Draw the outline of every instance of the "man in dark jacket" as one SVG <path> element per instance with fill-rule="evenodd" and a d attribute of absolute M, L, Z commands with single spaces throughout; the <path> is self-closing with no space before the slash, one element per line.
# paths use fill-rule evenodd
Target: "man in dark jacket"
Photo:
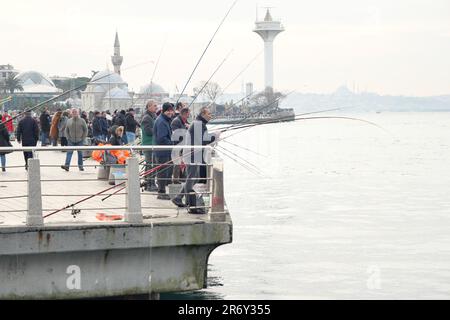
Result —
<path fill-rule="evenodd" d="M 170 123 L 174 113 L 174 106 L 170 103 L 165 103 L 162 108 L 161 115 L 156 119 L 154 127 L 154 137 L 156 145 L 167 146 L 173 145 L 171 138 L 172 138 L 172 131 Z M 165 200 L 170 200 L 170 197 L 166 193 L 166 187 L 171 179 L 172 175 L 171 150 L 160 150 L 156 149 L 154 153 L 155 154 L 157 163 L 160 167 L 157 174 L 158 189 L 158 199 Z"/>
<path fill-rule="evenodd" d="M 100 117 L 101 123 L 101 129 L 102 135 L 104 139 L 104 141 L 107 141 L 108 139 L 108 132 L 111 125 L 107 118 L 107 114 L 104 110 L 101 114 L 101 119 Z"/>
<path fill-rule="evenodd" d="M 132 144 L 135 142 L 136 136 L 136 128 L 141 125 L 134 119 L 135 113 L 134 109 L 130 108 L 126 116 L 125 121 L 125 130 L 128 144 Z"/>
<path fill-rule="evenodd" d="M 206 212 L 204 203 L 202 197 L 197 198 L 194 189 L 194 185 L 198 183 L 201 178 L 201 168 L 205 166 L 206 162 L 204 158 L 204 150 L 191 150 L 190 154 L 184 156 L 184 160 L 187 165 L 187 178 L 186 182 L 183 186 L 180 193 L 173 199 L 173 203 L 179 207 L 189 207 L 188 212 L 192 214 L 205 214 Z M 206 125 L 212 118 L 210 110 L 205 107 L 201 109 L 200 113 L 196 119 L 191 125 L 189 129 L 190 144 L 198 146 L 202 145 L 205 146 L 218 140 L 216 136 L 209 135 L 208 130 Z M 186 205 L 182 201 L 183 197 L 186 197 Z"/>
<path fill-rule="evenodd" d="M 144 146 L 154 145 L 154 127 L 156 116 L 157 105 L 154 100 L 150 100 L 146 106 L 146 111 L 142 119 L 141 123 L 142 135 L 142 139 L 141 144 Z M 154 168 L 154 161 L 153 150 L 149 150 L 144 152 L 146 165 L 145 170 L 148 171 Z M 154 174 L 150 174 L 145 177 L 146 179 L 145 190 L 152 192 L 159 190 L 156 186 L 155 179 L 153 178 Z"/>
<path fill-rule="evenodd" d="M 101 113 L 99 111 L 95 111 L 94 114 L 94 118 L 92 122 L 92 124 L 93 138 L 97 140 L 98 141 L 106 141 L 106 137 L 103 136 L 102 123 L 101 117 Z"/>
<path fill-rule="evenodd" d="M 36 120 L 32 118 L 30 112 L 25 112 L 24 114 L 25 116 L 18 124 L 16 135 L 18 143 L 22 143 L 22 146 L 36 146 L 39 139 L 39 126 Z M 28 159 L 33 158 L 32 152 L 24 152 L 25 168 L 28 169 Z"/>
<path fill-rule="evenodd" d="M 51 118 L 48 112 L 48 108 L 46 106 L 39 118 L 41 130 L 41 145 L 43 146 L 47 146 L 49 141 L 49 136 L 51 125 Z"/>
<path fill-rule="evenodd" d="M 171 124 L 171 127 L 174 133 L 175 144 L 177 145 L 181 143 L 185 144 L 186 134 L 187 130 L 189 129 L 189 125 L 188 120 L 190 114 L 190 110 L 187 108 L 182 108 L 179 113 L 174 119 Z M 173 176 L 173 184 L 181 184 L 181 178 L 184 178 L 181 165 L 181 159 L 174 159 Z"/>

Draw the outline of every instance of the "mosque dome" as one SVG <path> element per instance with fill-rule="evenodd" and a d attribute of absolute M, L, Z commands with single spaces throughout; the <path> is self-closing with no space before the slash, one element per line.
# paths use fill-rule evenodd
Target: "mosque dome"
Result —
<path fill-rule="evenodd" d="M 60 92 L 61 90 L 56 87 L 52 80 L 45 76 L 41 73 L 36 71 L 27 71 L 23 72 L 15 77 L 20 80 L 21 84 L 24 89 L 24 92 L 32 92 L 30 93 L 39 92 Z"/>
<path fill-rule="evenodd" d="M 100 85 L 95 85 L 97 86 L 93 86 L 90 91 L 90 92 L 95 93 L 105 93 L 106 91 L 104 87 Z"/>
<path fill-rule="evenodd" d="M 142 95 L 164 95 L 168 93 L 163 89 L 163 87 L 155 83 L 151 83 L 142 87 L 139 93 Z"/>
<path fill-rule="evenodd" d="M 104 100 L 112 99 L 115 100 L 131 100 L 131 98 L 126 90 L 121 89 L 117 87 L 116 87 L 107 92 L 104 98 Z"/>
<path fill-rule="evenodd" d="M 120 75 L 109 70 L 105 70 L 100 72 L 99 72 L 94 76 L 90 82 L 92 85 L 92 83 L 99 84 L 126 84 Z"/>

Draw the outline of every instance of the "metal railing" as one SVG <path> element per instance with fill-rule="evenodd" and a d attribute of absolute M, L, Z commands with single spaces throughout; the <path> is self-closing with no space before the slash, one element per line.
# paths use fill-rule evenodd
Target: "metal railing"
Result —
<path fill-rule="evenodd" d="M 53 146 L 41 147 L 21 147 L 1 148 L 2 152 L 13 152 L 6 157 L 14 153 L 21 152 L 30 152 L 34 155 L 28 162 L 26 178 L 20 179 L 8 179 L 0 173 L 0 185 L 14 185 L 26 184 L 26 188 L 22 188 L 22 194 L 14 194 L 8 193 L 7 188 L 0 189 L 0 217 L 9 214 L 25 213 L 25 223 L 29 226 L 43 226 L 47 217 L 69 212 L 75 217 L 81 212 L 100 211 L 123 211 L 123 221 L 129 223 L 143 223 L 145 217 L 162 217 L 154 214 L 163 211 L 173 210 L 178 217 L 180 209 L 170 202 L 163 206 L 157 205 L 146 199 L 159 194 L 155 192 L 147 192 L 143 190 L 143 182 L 150 176 L 157 181 L 161 181 L 165 179 L 156 177 L 156 171 L 149 173 L 147 169 L 162 165 L 158 163 L 147 163 L 141 157 L 141 152 L 167 150 L 192 150 L 191 152 L 203 150 L 213 153 L 213 148 L 209 146 L 185 146 L 81 146 L 57 147 Z M 42 177 L 42 170 L 52 170 L 61 166 L 53 163 L 42 163 L 39 155 L 53 151 L 75 151 L 90 152 L 98 150 L 103 151 L 124 150 L 130 151 L 131 155 L 123 165 L 103 163 L 84 163 L 83 167 L 97 169 L 96 178 L 89 176 L 95 172 L 84 172 L 81 178 L 64 177 L 64 171 L 55 178 Z M 201 194 L 209 199 L 202 207 L 191 207 L 191 209 L 203 209 L 208 212 L 208 216 L 211 221 L 225 221 L 226 217 L 224 204 L 223 183 L 223 161 L 216 157 L 212 157 L 212 162 L 203 165 L 207 167 L 207 176 L 199 179 L 207 181 L 205 191 L 196 191 L 196 195 Z M 109 176 L 106 180 L 111 184 L 111 178 L 115 184 L 111 186 L 99 184 L 94 187 L 102 190 L 90 189 L 85 183 L 101 181 L 99 170 L 111 169 L 118 166 L 125 170 L 125 175 L 121 177 L 113 177 Z M 44 204 L 50 202 L 43 199 L 63 198 L 63 202 L 68 202 L 68 205 L 57 205 L 53 208 L 44 207 Z M 62 188 L 58 187 L 58 183 L 73 186 L 74 192 L 67 192 Z M 103 199 L 115 198 L 112 205 L 104 205 Z M 8 209 L 1 205 L 2 200 L 13 202 Z M 25 168 L 25 166 L 14 165 L 6 168 L 11 169 Z M 20 203 L 26 198 L 26 208 L 20 208 Z M 103 197 L 101 205 L 94 205 L 96 200 Z M 163 164 L 162 170 L 166 170 L 171 164 Z M 82 207 L 78 201 L 88 198 Z M 145 210 L 151 210 L 150 215 L 145 214 Z M 170 197 L 179 192 L 172 193 L 167 193 Z M 13 190 L 21 190 L 15 186 Z M 172 178 L 165 178 L 169 182 Z M 168 189 L 173 189 L 173 184 Z M 53 183 L 53 189 L 49 190 Z"/>

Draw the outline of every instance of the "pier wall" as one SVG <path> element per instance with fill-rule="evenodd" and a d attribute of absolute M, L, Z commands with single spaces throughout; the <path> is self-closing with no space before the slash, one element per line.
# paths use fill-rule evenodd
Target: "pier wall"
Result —
<path fill-rule="evenodd" d="M 166 222 L 153 224 L 96 226 L 90 225 L 80 226 L 48 227 L 32 229 L 26 228 L 0 228 L 1 253 L 0 258 L 0 299 L 56 299 L 102 297 L 199 290 L 206 286 L 207 261 L 211 252 L 218 246 L 232 241 L 232 226 L 229 218 L 224 222 Z"/>

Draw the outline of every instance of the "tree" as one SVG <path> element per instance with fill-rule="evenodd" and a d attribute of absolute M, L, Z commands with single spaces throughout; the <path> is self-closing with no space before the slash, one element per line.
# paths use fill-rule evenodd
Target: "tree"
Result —
<path fill-rule="evenodd" d="M 204 87 L 203 91 L 200 94 L 207 98 L 210 102 L 215 102 L 216 98 L 222 94 L 222 90 L 220 86 L 217 83 L 213 82 L 206 83 L 206 81 L 202 81 L 198 86 L 198 87 L 194 88 L 194 94 L 197 96 L 200 92 L 200 90 Z"/>
<path fill-rule="evenodd" d="M 22 91 L 24 90 L 21 84 L 21 80 L 12 75 L 10 75 L 5 81 L 4 88 L 5 90 L 10 92 L 12 94 L 16 91 Z"/>

